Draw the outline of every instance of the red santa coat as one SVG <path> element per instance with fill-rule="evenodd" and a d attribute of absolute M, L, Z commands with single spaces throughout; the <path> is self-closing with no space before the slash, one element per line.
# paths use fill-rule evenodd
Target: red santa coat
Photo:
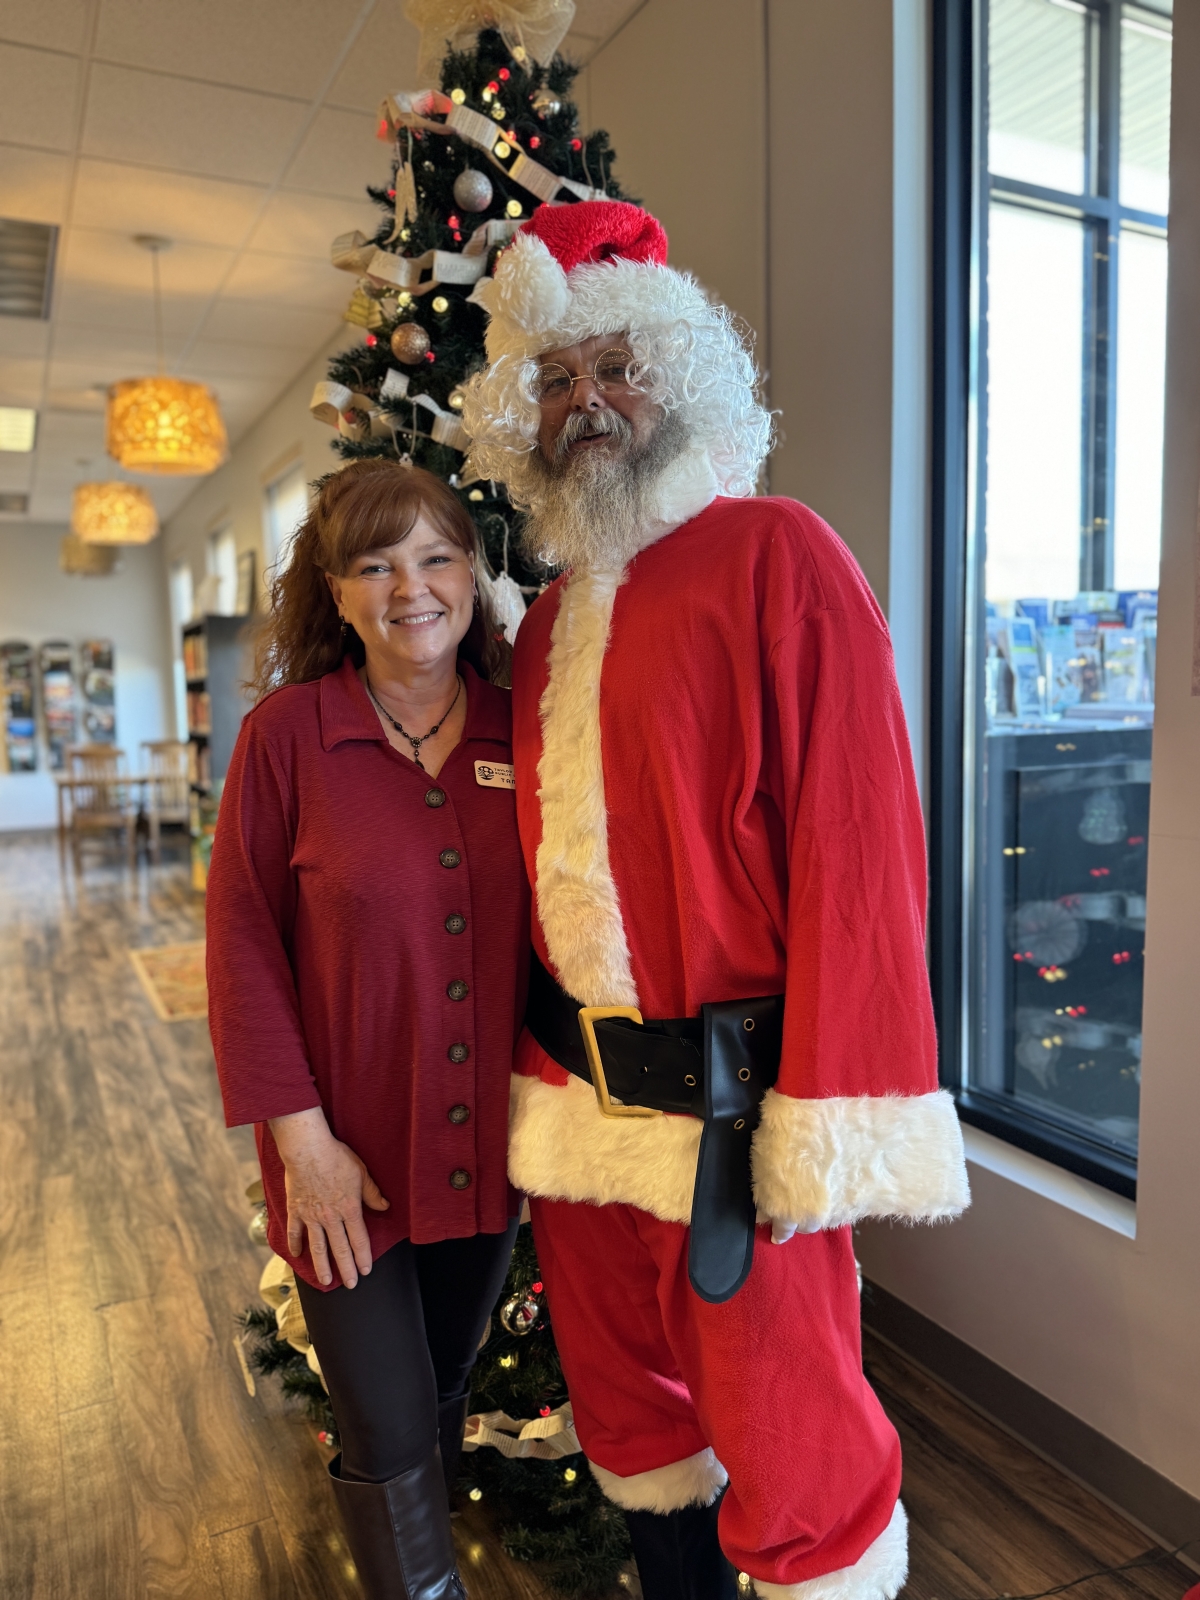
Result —
<path fill-rule="evenodd" d="M 521 840 L 536 897 L 535 941 L 541 958 L 580 1004 L 637 1004 L 648 1018 L 696 1015 L 703 1002 L 785 992 L 784 1043 L 777 1087 L 767 1094 L 753 1152 L 755 1196 L 761 1215 L 832 1228 L 871 1214 L 929 1220 L 958 1214 L 968 1200 L 961 1136 L 952 1099 L 937 1087 L 935 1037 L 924 956 L 925 862 L 923 824 L 885 622 L 853 557 L 819 516 L 790 499 L 716 500 L 616 572 L 586 573 L 556 581 L 524 618 L 515 649 L 513 743 Z M 554 1064 L 525 1033 L 513 1082 L 509 1175 L 519 1189 L 548 1198 L 633 1204 L 666 1221 L 688 1221 L 701 1124 L 689 1117 L 605 1120 L 589 1087 Z"/>

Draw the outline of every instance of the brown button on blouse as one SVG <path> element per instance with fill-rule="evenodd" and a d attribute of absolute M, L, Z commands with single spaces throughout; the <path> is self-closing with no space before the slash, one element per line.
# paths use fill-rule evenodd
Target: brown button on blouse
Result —
<path fill-rule="evenodd" d="M 273 1250 L 287 1258 L 284 1171 L 266 1120 L 321 1104 L 335 1134 L 360 1156 L 390 1203 L 389 1211 L 363 1211 L 375 1255 L 404 1237 L 420 1243 L 503 1230 L 516 1205 L 505 1176 L 510 1062 L 523 1013 L 528 960 L 529 895 L 518 843 L 513 792 L 477 784 L 474 763 L 511 762 L 510 697 L 460 663 L 468 700 L 464 735 L 430 787 L 429 777 L 389 745 L 350 660 L 319 681 L 277 691 L 246 716 L 225 782 L 208 886 L 208 971 L 211 1029 L 228 1124 L 256 1123 Z M 307 1250 L 293 1265 L 309 1283 L 316 1283 Z"/>

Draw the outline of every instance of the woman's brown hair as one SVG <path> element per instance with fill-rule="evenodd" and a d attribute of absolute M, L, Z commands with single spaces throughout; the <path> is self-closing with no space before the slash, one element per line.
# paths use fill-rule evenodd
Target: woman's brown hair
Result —
<path fill-rule="evenodd" d="M 386 548 L 407 538 L 421 511 L 444 534 L 481 564 L 474 524 L 453 490 L 433 473 L 392 460 L 375 458 L 356 460 L 318 481 L 316 498 L 296 533 L 287 565 L 276 568 L 270 586 L 270 607 L 257 638 L 254 675 L 250 685 L 257 699 L 284 685 L 313 681 L 338 667 L 347 653 L 361 666 L 365 652 L 354 630 L 344 631 L 324 573 L 342 576 L 362 552 Z M 506 683 L 511 651 L 493 620 L 481 580 L 476 610 L 457 651 L 484 679 Z"/>

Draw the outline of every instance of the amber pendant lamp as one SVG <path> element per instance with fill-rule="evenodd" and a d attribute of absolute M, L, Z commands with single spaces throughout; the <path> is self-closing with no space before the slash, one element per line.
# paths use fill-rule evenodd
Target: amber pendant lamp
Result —
<path fill-rule="evenodd" d="M 227 436 L 215 394 L 205 385 L 164 375 L 159 254 L 173 242 L 158 235 L 137 235 L 134 242 L 151 253 L 158 371 L 156 376 L 122 380 L 109 387 L 106 421 L 107 452 L 127 470 L 145 474 L 205 475 L 215 470 L 227 458 Z"/>

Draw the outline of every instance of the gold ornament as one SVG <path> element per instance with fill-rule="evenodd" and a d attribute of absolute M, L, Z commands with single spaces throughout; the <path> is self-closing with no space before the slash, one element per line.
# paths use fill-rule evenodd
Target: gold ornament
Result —
<path fill-rule="evenodd" d="M 94 482 L 77 485 L 73 494 L 71 529 L 84 543 L 91 545 L 139 545 L 153 541 L 159 530 L 159 521 L 154 505 L 145 489 L 137 485 L 118 482 Z"/>
<path fill-rule="evenodd" d="M 392 352 L 400 362 L 411 365 L 421 362 L 431 347 L 431 342 L 428 334 L 420 324 L 413 322 L 400 324 L 392 333 L 390 344 Z"/>
<path fill-rule="evenodd" d="M 74 534 L 67 534 L 60 545 L 60 567 L 65 574 L 85 576 L 104 576 L 112 573 L 118 554 L 116 547 L 86 544 Z"/>
<path fill-rule="evenodd" d="M 516 219 L 522 215 L 522 205 L 517 199 L 510 199 L 506 205 L 506 213 L 508 217 Z"/>
<path fill-rule="evenodd" d="M 258 1207 L 248 1226 L 248 1235 L 253 1243 L 263 1245 L 267 1244 L 267 1233 L 268 1215 L 265 1207 Z"/>
<path fill-rule="evenodd" d="M 439 295 L 432 300 L 432 308 L 435 313 L 442 314 L 449 310 L 449 302 L 447 298 Z"/>
<path fill-rule="evenodd" d="M 149 474 L 205 475 L 215 470 L 227 457 L 227 436 L 215 395 L 206 385 L 163 376 L 124 380 L 109 387 L 106 423 L 106 449 L 126 469 Z"/>
<path fill-rule="evenodd" d="M 474 489 L 469 492 L 469 500 L 476 502 L 481 502 L 485 497 L 482 491 L 477 489 Z"/>
<path fill-rule="evenodd" d="M 511 153 L 511 147 L 503 140 L 498 140 L 493 149 L 493 153 L 499 160 L 506 160 Z"/>
<path fill-rule="evenodd" d="M 383 310 L 378 300 L 366 292 L 360 283 L 353 293 L 343 316 L 344 321 L 372 332 L 383 325 Z"/>
<path fill-rule="evenodd" d="M 408 291 L 404 291 L 399 294 L 398 301 L 399 305 L 403 308 L 409 307 L 414 303 L 412 294 Z"/>
<path fill-rule="evenodd" d="M 464 394 L 462 388 L 456 387 L 450 394 L 448 398 L 448 406 L 455 411 L 461 411 L 464 404 Z"/>
<path fill-rule="evenodd" d="M 506 116 L 506 111 L 504 107 L 499 101 L 492 105 L 491 114 L 492 118 L 497 121 L 503 121 Z"/>

